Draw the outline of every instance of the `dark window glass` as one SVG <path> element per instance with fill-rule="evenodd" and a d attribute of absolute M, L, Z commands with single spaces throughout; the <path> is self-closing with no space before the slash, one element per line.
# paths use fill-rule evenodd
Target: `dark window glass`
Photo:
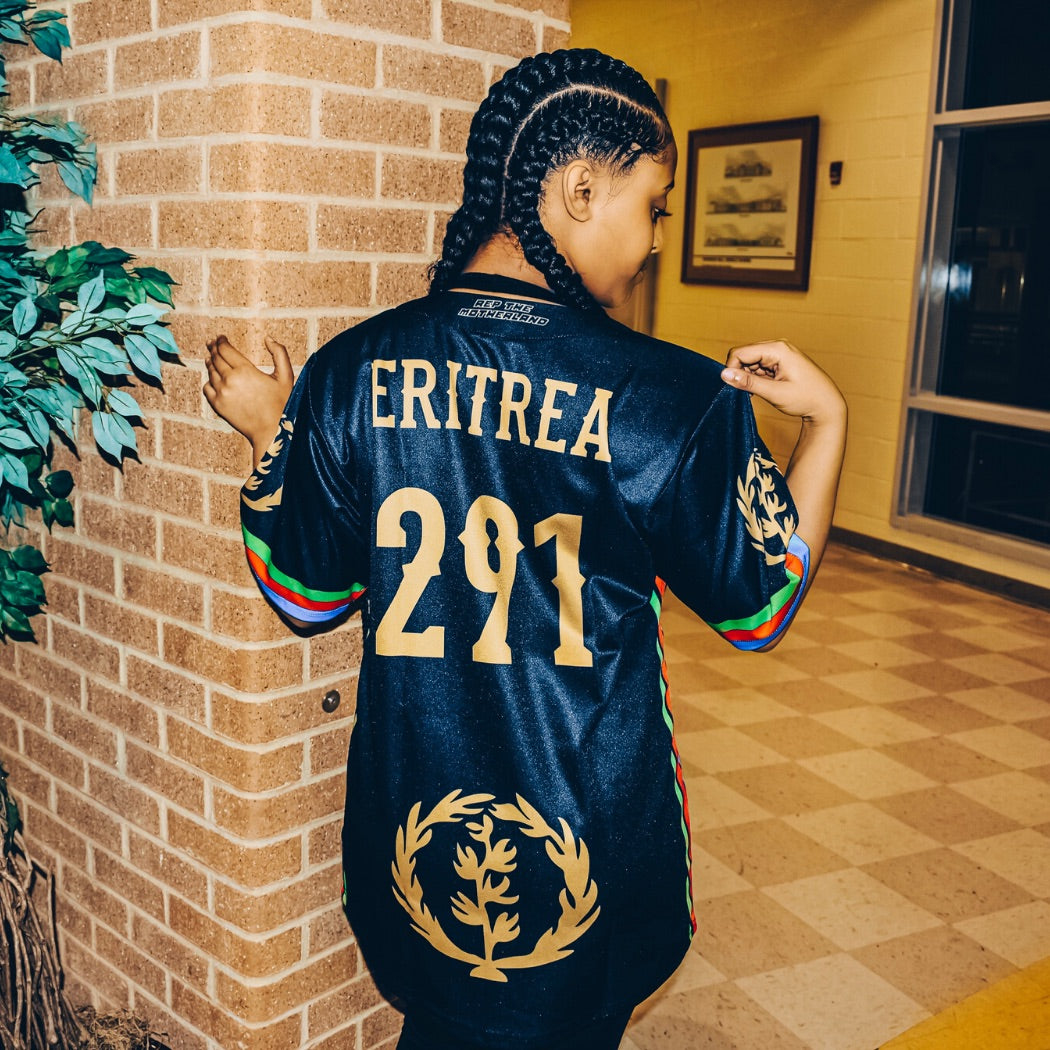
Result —
<path fill-rule="evenodd" d="M 1050 383 L 1046 379 L 1050 360 L 1050 122 L 965 130 L 961 131 L 954 233 L 952 243 L 943 348 L 937 392 L 945 395 L 1050 410 Z"/>
<path fill-rule="evenodd" d="M 972 0 L 972 8 L 963 105 L 965 109 L 1050 100 L 1050 62 L 1047 57 L 1050 46 L 1050 3 L 1046 0 Z"/>
<path fill-rule="evenodd" d="M 930 434 L 930 466 L 924 505 L 925 513 L 967 525 L 1042 543 L 1050 543 L 1050 434 L 955 417 L 933 416 Z"/>

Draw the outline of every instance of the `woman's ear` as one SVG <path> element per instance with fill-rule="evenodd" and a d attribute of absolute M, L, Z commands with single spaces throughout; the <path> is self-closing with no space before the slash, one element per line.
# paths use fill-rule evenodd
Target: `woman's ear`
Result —
<path fill-rule="evenodd" d="M 562 169 L 560 179 L 562 194 L 562 202 L 569 217 L 580 222 L 588 221 L 593 213 L 593 198 L 595 187 L 595 170 L 586 159 L 578 158 Z"/>

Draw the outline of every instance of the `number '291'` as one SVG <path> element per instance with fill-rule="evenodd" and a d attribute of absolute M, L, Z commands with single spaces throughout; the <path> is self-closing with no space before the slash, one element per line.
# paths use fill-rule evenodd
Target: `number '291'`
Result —
<path fill-rule="evenodd" d="M 420 631 L 408 631 L 405 627 L 431 579 L 440 574 L 440 560 L 445 550 L 446 524 L 443 508 L 433 494 L 421 488 L 405 487 L 390 494 L 380 506 L 376 523 L 377 547 L 405 548 L 408 541 L 402 522 L 405 513 L 416 514 L 421 524 L 420 544 L 413 558 L 402 566 L 403 578 L 376 630 L 375 640 L 377 656 L 444 657 L 444 626 L 432 625 Z M 496 596 L 481 634 L 471 649 L 476 663 L 511 664 L 513 654 L 507 642 L 509 606 L 521 544 L 518 520 L 509 506 L 495 496 L 482 495 L 472 503 L 458 538 L 463 547 L 465 573 L 470 584 L 479 591 Z M 558 513 L 539 521 L 532 530 L 535 548 L 554 540 L 556 555 L 556 573 L 552 581 L 558 595 L 559 644 L 553 653 L 555 665 L 589 667 L 593 656 L 584 644 L 582 587 L 585 581 L 579 567 L 582 516 Z M 498 570 L 491 567 L 488 555 L 490 542 L 498 554 Z M 495 527 L 495 538 L 489 538 L 488 523 Z"/>

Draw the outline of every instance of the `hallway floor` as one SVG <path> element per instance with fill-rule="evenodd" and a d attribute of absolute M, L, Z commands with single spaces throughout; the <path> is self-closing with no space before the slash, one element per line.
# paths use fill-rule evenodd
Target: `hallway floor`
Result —
<path fill-rule="evenodd" d="M 738 654 L 672 600 L 665 605 L 664 624 L 677 736 L 688 779 L 698 931 L 688 958 L 674 978 L 635 1013 L 621 1050 L 872 1050 L 928 1020 L 995 984 L 1045 975 L 1037 1001 L 1050 1001 L 1050 968 L 1034 965 L 1050 956 L 1050 614 L 842 548 L 831 547 L 796 625 L 774 653 Z M 984 1043 L 986 1050 L 1050 1049 L 1038 1041 Z M 947 1040 L 922 1042 L 923 1050 L 964 1048 L 943 1024 Z"/>

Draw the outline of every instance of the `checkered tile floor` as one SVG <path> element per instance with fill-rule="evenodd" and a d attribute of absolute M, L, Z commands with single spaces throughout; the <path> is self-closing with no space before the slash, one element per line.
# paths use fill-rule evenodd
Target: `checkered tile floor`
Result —
<path fill-rule="evenodd" d="M 796 625 L 774 653 L 737 654 L 671 599 L 664 618 L 677 736 L 689 783 L 699 932 L 683 967 L 635 1016 L 621 1050 L 869 1050 L 983 988 L 1050 955 L 1050 615 L 849 550 L 831 547 Z"/>

